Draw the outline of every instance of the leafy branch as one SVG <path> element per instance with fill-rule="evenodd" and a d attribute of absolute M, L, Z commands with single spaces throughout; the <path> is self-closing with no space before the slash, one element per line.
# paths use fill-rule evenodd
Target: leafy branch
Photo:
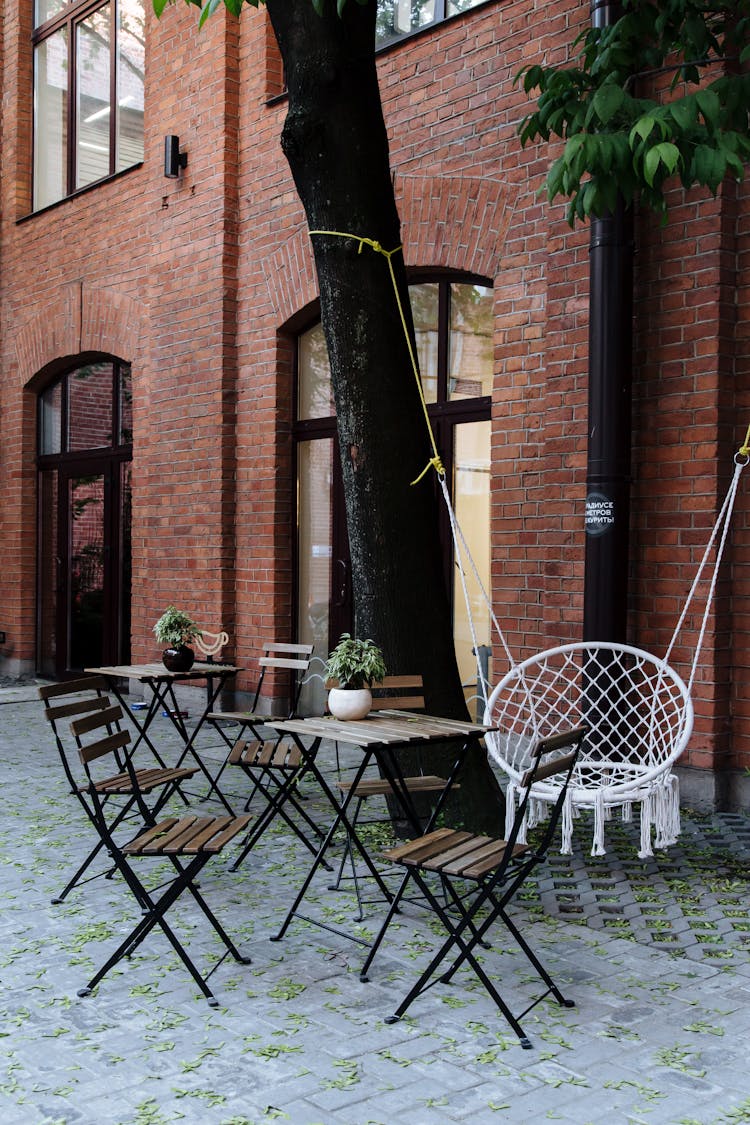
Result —
<path fill-rule="evenodd" d="M 523 119 L 518 129 L 522 144 L 556 137 L 566 141 L 562 154 L 551 164 L 546 181 L 547 198 L 569 197 L 568 222 L 613 211 L 619 195 L 629 205 L 636 200 L 665 217 L 667 184 L 675 175 L 686 189 L 701 184 L 715 195 L 726 175 L 741 180 L 750 152 L 748 117 L 750 109 L 750 0 L 662 0 L 624 0 L 622 17 L 607 28 L 589 28 L 575 39 L 576 65 L 561 67 L 530 65 L 516 75 L 527 94 L 539 89 L 536 110 Z M 648 84 L 650 96 L 637 93 Z"/>

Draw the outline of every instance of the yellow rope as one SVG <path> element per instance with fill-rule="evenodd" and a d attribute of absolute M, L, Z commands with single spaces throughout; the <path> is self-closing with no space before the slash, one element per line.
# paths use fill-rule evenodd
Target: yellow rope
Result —
<path fill-rule="evenodd" d="M 738 451 L 739 455 L 746 456 L 750 456 L 750 424 L 745 437 L 745 441 Z"/>
<path fill-rule="evenodd" d="M 386 258 L 407 347 L 433 452 L 433 456 L 420 475 L 410 484 L 414 485 L 421 481 L 432 466 L 440 476 L 445 476 L 445 470 L 438 452 L 419 375 L 419 369 L 409 333 L 405 315 L 391 259 L 394 255 L 402 250 L 401 245 L 389 251 L 384 249 L 376 240 L 344 232 L 327 230 L 311 230 L 310 235 L 320 235 L 350 239 L 359 243 L 358 254 L 362 252 L 363 246 L 367 245 L 375 252 L 380 254 Z"/>

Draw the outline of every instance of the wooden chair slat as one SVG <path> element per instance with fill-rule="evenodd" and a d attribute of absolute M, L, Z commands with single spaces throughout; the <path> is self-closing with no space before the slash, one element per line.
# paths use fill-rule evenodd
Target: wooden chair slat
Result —
<path fill-rule="evenodd" d="M 463 878 L 469 878 L 478 879 L 488 874 L 496 868 L 504 857 L 507 850 L 507 844 L 499 850 L 497 855 L 488 857 L 464 868 L 463 873 Z M 512 857 L 516 858 L 529 852 L 531 848 L 527 845 L 516 843 L 513 848 Z"/>
<path fill-rule="evenodd" d="M 314 645 L 295 643 L 271 642 L 266 642 L 261 646 L 265 653 L 275 652 L 290 653 L 297 653 L 303 655 L 311 656 L 314 648 Z"/>
<path fill-rule="evenodd" d="M 276 744 L 272 742 L 265 742 L 261 744 L 256 752 L 253 763 L 262 766 L 267 766 L 273 759 L 276 747 Z"/>
<path fill-rule="evenodd" d="M 78 680 L 66 681 L 59 683 L 40 685 L 38 689 L 38 695 L 44 701 L 64 695 L 69 695 L 85 691 L 102 691 L 106 693 L 108 689 L 107 681 L 101 676 L 88 676 Z"/>
<path fill-rule="evenodd" d="M 106 708 L 112 705 L 108 696 L 92 696 L 84 699 L 80 699 L 70 703 L 57 705 L 45 708 L 45 717 L 51 722 L 64 718 L 68 718 L 75 715 L 79 715 Z"/>
<path fill-rule="evenodd" d="M 485 836 L 479 837 L 469 833 L 464 839 L 456 839 L 447 843 L 443 843 L 440 848 L 422 856 L 419 861 L 421 866 L 429 870 L 441 870 L 446 864 L 461 860 L 465 863 L 467 857 L 473 854 L 477 849 L 492 843 L 491 838 Z"/>
<path fill-rule="evenodd" d="M 146 832 L 129 843 L 123 850 L 127 854 L 158 855 L 163 854 L 165 847 L 170 843 L 186 834 L 190 835 L 191 830 L 198 832 L 207 818 L 199 818 L 193 815 L 177 819 L 173 818 L 158 823 Z"/>
<path fill-rule="evenodd" d="M 393 696 L 385 697 L 378 697 L 373 695 L 371 707 L 371 710 L 378 711 L 393 708 L 394 704 L 397 704 L 399 708 L 406 710 L 413 711 L 419 710 L 424 708 L 424 697 L 415 695 L 411 696 L 399 696 L 395 700 Z"/>
<path fill-rule="evenodd" d="M 213 817 L 199 818 L 182 833 L 171 839 L 164 849 L 164 854 L 197 854 L 204 849 L 205 844 L 212 839 L 217 832 L 222 830 L 234 821 L 234 817 Z"/>
<path fill-rule="evenodd" d="M 447 784 L 446 779 L 435 775 L 419 775 L 405 778 L 404 783 L 409 792 L 426 792 L 441 791 Z M 373 778 L 360 781 L 356 787 L 357 795 L 363 798 L 373 796 L 390 795 L 394 789 L 386 778 Z M 337 787 L 344 792 L 348 792 L 352 787 L 352 783 L 346 782 L 337 782 Z M 459 788 L 458 784 L 454 788 Z"/>
<path fill-rule="evenodd" d="M 521 780 L 521 788 L 526 787 L 532 781 L 532 775 L 534 782 L 540 781 L 557 774 L 567 772 L 575 758 L 575 754 L 571 753 L 543 763 L 538 766 L 535 773 L 530 769 L 526 771 Z"/>
<path fill-rule="evenodd" d="M 439 856 L 426 861 L 424 866 L 428 869 L 442 871 L 446 873 L 459 875 L 468 867 L 491 856 L 496 857 L 498 862 L 505 850 L 505 842 L 496 840 L 486 836 L 475 836 L 457 847 L 446 851 Z"/>
<path fill-rule="evenodd" d="M 244 831 L 252 821 L 252 816 L 246 814 L 238 817 L 228 818 L 217 818 L 212 828 L 202 835 L 200 840 L 194 838 L 183 849 L 186 854 L 196 854 L 201 851 L 218 854 L 226 844 Z"/>
<path fill-rule="evenodd" d="M 238 740 L 231 749 L 228 759 L 228 763 L 235 765 L 241 762 L 249 746 L 252 745 L 244 740 Z"/>
<path fill-rule="evenodd" d="M 435 830 L 428 834 L 388 850 L 384 854 L 386 858 L 394 862 L 401 862 L 406 857 L 412 858 L 416 856 L 427 855 L 438 852 L 445 846 L 444 842 L 448 839 L 457 841 L 466 837 L 470 834 L 447 828 Z"/>
<path fill-rule="evenodd" d="M 146 846 L 156 837 L 163 835 L 179 822 L 178 818 L 168 818 L 150 827 L 135 837 L 127 844 L 123 848 L 124 854 L 140 854 L 142 848 Z"/>
<path fill-rule="evenodd" d="M 87 764 L 104 755 L 125 747 L 130 741 L 130 735 L 128 731 L 119 731 L 103 739 L 82 747 L 79 750 L 81 761 Z"/>
<path fill-rule="evenodd" d="M 306 670 L 310 662 L 306 659 L 297 659 L 289 657 L 264 657 L 259 658 L 259 663 L 261 667 L 291 670 Z"/>
<path fill-rule="evenodd" d="M 81 718 L 75 720 L 70 724 L 71 730 L 76 737 L 86 734 L 101 728 L 113 725 L 123 719 L 123 713 L 120 705 L 112 705 L 104 709 L 85 715 Z"/>

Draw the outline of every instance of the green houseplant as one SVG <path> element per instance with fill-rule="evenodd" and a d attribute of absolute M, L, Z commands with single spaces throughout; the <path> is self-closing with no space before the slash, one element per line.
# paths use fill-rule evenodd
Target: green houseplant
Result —
<path fill-rule="evenodd" d="M 329 689 L 328 706 L 332 716 L 341 719 L 362 719 L 370 710 L 372 699 L 370 688 L 373 683 L 381 683 L 386 674 L 386 669 L 382 651 L 371 639 L 357 639 L 345 632 L 326 661 L 326 670 L 329 678 L 337 681 L 337 686 Z"/>
<path fill-rule="evenodd" d="M 191 617 L 171 604 L 153 626 L 154 633 L 158 641 L 167 646 L 162 653 L 162 661 L 169 671 L 187 671 L 191 668 L 195 658 L 193 650 L 186 643 L 201 634 L 200 628 Z"/>

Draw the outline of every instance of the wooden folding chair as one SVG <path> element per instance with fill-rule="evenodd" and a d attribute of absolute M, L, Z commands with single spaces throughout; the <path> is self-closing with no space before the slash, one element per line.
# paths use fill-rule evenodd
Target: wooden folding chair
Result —
<path fill-rule="evenodd" d="M 391 1023 L 401 1018 L 416 998 L 436 983 L 449 983 L 459 968 L 468 964 L 518 1036 L 523 1048 L 532 1048 L 519 1021 L 546 996 L 552 994 L 559 1004 L 571 1008 L 575 1002 L 564 997 L 506 910 L 532 871 L 544 860 L 564 804 L 569 782 L 586 730 L 579 728 L 541 740 L 531 750 L 531 765 L 521 780 L 519 805 L 507 841 L 447 828 L 439 829 L 385 853 L 388 861 L 406 867 L 406 876 L 363 966 L 361 978 L 367 980 L 367 971 L 391 921 L 407 883 L 412 879 L 445 929 L 448 936 L 391 1017 L 385 1021 Z M 517 1016 L 513 1014 L 473 951 L 499 919 L 504 925 L 547 988 Z M 526 809 L 534 782 L 555 776 L 562 778 L 559 793 L 538 843 L 523 842 Z M 450 898 L 447 905 L 440 901 L 430 884 L 429 875 L 438 875 Z M 467 885 L 475 890 L 469 900 L 462 891 Z M 447 969 L 442 965 L 450 958 Z"/>
<path fill-rule="evenodd" d="M 71 793 L 78 801 L 90 822 L 95 819 L 86 784 L 82 784 L 73 760 L 76 748 L 68 729 L 68 722 L 75 717 L 82 721 L 89 716 L 97 727 L 105 715 L 108 730 L 114 736 L 121 733 L 122 710 L 114 707 L 106 693 L 106 682 L 101 676 L 90 676 L 78 680 L 40 686 L 37 692 L 45 705 L 44 714 L 51 726 L 59 755 Z M 123 821 L 135 814 L 141 820 L 130 775 L 126 766 L 125 741 L 112 750 L 116 773 L 97 780 L 97 790 L 103 812 L 112 813 L 108 830 L 113 833 Z M 178 788 L 180 783 L 193 775 L 195 768 L 159 767 L 137 769 L 135 773 L 140 793 L 158 793 L 157 798 L 150 807 L 144 804 L 146 824 L 153 824 L 160 811 Z M 106 869 L 84 879 L 84 875 L 105 846 L 104 841 L 100 838 L 63 889 L 52 901 L 55 905 L 62 902 L 73 888 L 102 875 L 111 877 L 115 870 L 111 864 Z"/>
<path fill-rule="evenodd" d="M 230 752 L 216 776 L 215 784 L 219 781 L 226 767 L 231 764 L 239 764 L 236 754 L 231 754 L 240 741 L 246 744 L 263 742 L 262 731 L 263 725 L 276 719 L 294 717 L 303 685 L 312 657 L 313 645 L 278 642 L 265 642 L 262 646 L 262 655 L 259 659 L 260 672 L 250 708 L 244 711 L 213 711 L 208 713 L 207 720 L 217 731 Z M 259 710 L 264 683 L 268 670 L 288 671 L 292 678 L 289 713 L 284 715 L 264 714 Z M 254 786 L 245 802 L 247 807 L 255 791 Z M 225 724 L 229 724 L 230 730 L 225 730 Z"/>
<path fill-rule="evenodd" d="M 276 734 L 271 739 L 264 737 L 263 726 L 274 719 L 295 717 L 304 679 L 311 663 L 313 645 L 276 642 L 265 642 L 259 663 L 260 674 L 250 711 L 213 712 L 207 717 L 219 731 L 230 751 L 216 778 L 217 783 L 228 765 L 239 767 L 251 783 L 250 791 L 245 800 L 245 810 L 249 809 L 254 798 L 259 795 L 265 802 L 265 809 L 255 822 L 251 831 L 231 869 L 236 870 L 276 816 L 282 818 L 314 856 L 324 834 L 300 801 L 299 784 L 308 768 L 296 746 Z M 269 670 L 286 670 L 292 674 L 293 682 L 288 715 L 272 716 L 258 710 L 265 677 Z M 227 722 L 240 727 L 230 739 L 222 725 Z"/>
<path fill-rule="evenodd" d="M 372 711 L 393 710 L 420 712 L 425 711 L 423 680 L 422 675 L 395 675 L 385 677 L 382 683 L 372 688 Z M 353 790 L 354 810 L 349 820 L 353 829 L 360 820 L 360 815 L 368 799 L 384 796 L 391 803 L 397 799 L 392 782 L 385 776 L 361 779 Z M 399 779 L 402 791 L 409 799 L 443 793 L 447 785 L 447 779 L 436 775 L 421 773 Z M 362 877 L 358 872 L 351 844 L 351 838 L 348 834 L 336 879 L 329 889 L 338 890 L 343 879 L 345 866 L 349 862 L 358 905 L 356 920 L 362 921 L 364 917 L 360 881 Z M 339 780 L 336 784 L 344 795 L 352 788 L 351 783 Z"/>
<path fill-rule="evenodd" d="M 141 830 L 133 839 L 121 846 L 115 838 L 107 816 L 101 783 L 95 775 L 103 760 L 124 751 L 131 738 L 128 730 L 112 730 L 123 714 L 118 706 L 74 720 L 71 728 L 88 781 L 87 789 L 94 825 L 116 868 L 120 872 L 142 910 L 141 919 L 78 995 L 86 997 L 121 959 L 132 954 L 156 926 L 160 928 L 211 1006 L 219 1005 L 208 984 L 208 979 L 230 953 L 240 963 L 249 963 L 249 959 L 242 956 L 202 896 L 195 881 L 202 868 L 232 840 L 247 829 L 250 816 L 203 817 L 194 815 L 165 819 Z M 207 975 L 201 974 L 164 916 L 186 890 L 190 893 L 227 950 Z M 165 860 L 172 869 L 172 877 L 154 891 L 137 875 L 133 861 L 145 858 Z M 144 820 L 148 822 L 149 814 L 131 757 L 125 756 L 125 764 L 133 796 Z"/>

